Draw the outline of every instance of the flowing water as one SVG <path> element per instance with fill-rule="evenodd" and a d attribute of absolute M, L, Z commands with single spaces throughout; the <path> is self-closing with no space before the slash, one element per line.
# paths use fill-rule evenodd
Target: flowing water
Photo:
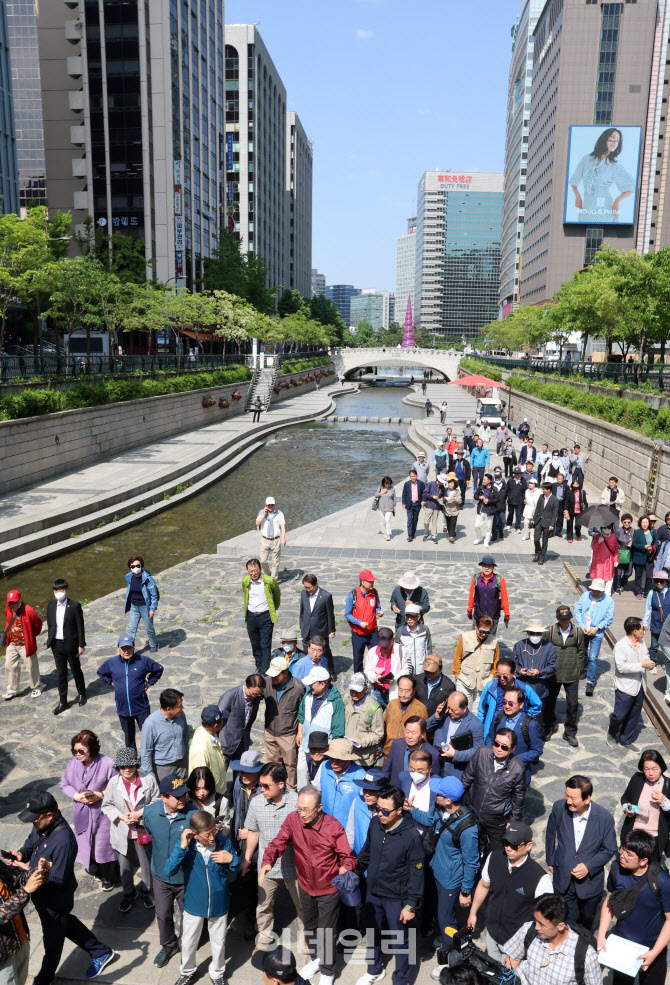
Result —
<path fill-rule="evenodd" d="M 67 577 L 72 598 L 92 600 L 123 586 L 127 558 L 135 552 L 142 554 L 147 568 L 155 573 L 201 553 L 216 553 L 217 544 L 251 529 L 267 494 L 272 493 L 286 516 L 289 541 L 290 530 L 351 505 L 376 492 L 381 475 L 390 474 L 395 481 L 405 475 L 411 458 L 399 439 L 403 425 L 309 423 L 277 431 L 260 449 L 224 478 L 196 496 L 123 532 L 20 571 L 6 580 L 6 588 L 19 587 L 24 597 L 43 613 L 52 594 L 51 583 L 55 577 Z M 336 400 L 339 416 L 411 417 L 411 409 L 402 404 L 406 389 L 374 387 Z"/>

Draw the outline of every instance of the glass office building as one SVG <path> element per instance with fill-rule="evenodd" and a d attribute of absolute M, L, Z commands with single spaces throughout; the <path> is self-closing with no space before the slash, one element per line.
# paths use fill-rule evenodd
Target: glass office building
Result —
<path fill-rule="evenodd" d="M 47 204 L 46 173 L 42 111 L 42 98 L 35 0 L 6 0 L 7 34 L 10 57 L 14 112 L 20 205 L 23 210 L 33 204 L 43 206 Z"/>
<path fill-rule="evenodd" d="M 19 213 L 18 177 L 14 116 L 8 42 L 6 10 L 4 0 L 0 0 L 0 197 L 0 206 L 4 213 Z"/>
<path fill-rule="evenodd" d="M 351 317 L 350 304 L 352 298 L 361 294 L 361 290 L 346 284 L 335 284 L 333 285 L 327 285 L 325 291 L 327 299 L 332 301 L 335 305 L 341 316 L 347 326 L 351 326 Z"/>
<path fill-rule="evenodd" d="M 436 335 L 476 337 L 481 328 L 497 317 L 500 268 L 504 174 L 448 170 L 424 172 L 418 191 L 414 324 Z"/>
<path fill-rule="evenodd" d="M 407 308 L 407 302 L 410 295 L 414 303 L 414 290 L 416 266 L 416 216 L 407 219 L 407 232 L 397 238 L 396 255 L 395 315 L 393 320 L 403 325 Z"/>

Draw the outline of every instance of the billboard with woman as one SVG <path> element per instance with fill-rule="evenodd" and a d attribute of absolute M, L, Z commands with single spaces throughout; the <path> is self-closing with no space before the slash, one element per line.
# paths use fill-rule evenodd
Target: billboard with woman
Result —
<path fill-rule="evenodd" d="M 564 218 L 564 223 L 575 224 L 604 225 L 609 224 L 634 225 L 637 199 L 637 184 L 641 146 L 642 126 L 611 127 L 576 125 L 570 127 Z"/>

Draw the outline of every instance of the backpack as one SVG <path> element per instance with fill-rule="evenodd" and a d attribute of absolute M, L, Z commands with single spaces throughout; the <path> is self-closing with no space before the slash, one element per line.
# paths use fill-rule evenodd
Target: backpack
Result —
<path fill-rule="evenodd" d="M 452 842 L 457 851 L 460 851 L 460 841 L 462 833 L 467 829 L 477 825 L 477 819 L 471 810 L 465 818 L 459 814 L 460 808 L 445 822 L 442 822 L 439 828 L 431 827 L 426 828 L 422 837 L 424 851 L 427 857 L 434 855 L 439 839 L 444 831 L 449 827 L 452 838 Z M 456 823 L 452 831 L 451 826 L 455 818 Z"/>
<path fill-rule="evenodd" d="M 531 715 L 525 714 L 521 727 L 522 735 L 527 746 L 530 748 L 530 744 L 529 724 L 531 720 Z M 505 712 L 501 709 L 494 718 L 493 722 L 494 734 L 500 723 Z"/>
<path fill-rule="evenodd" d="M 597 951 L 597 946 L 596 939 L 593 934 L 580 925 L 571 923 L 566 925 L 577 934 L 578 938 L 574 956 L 574 968 L 577 985 L 584 985 L 585 981 L 585 962 L 587 953 L 589 946 Z M 533 922 L 531 924 L 526 933 L 524 940 L 524 952 L 521 962 L 527 958 L 527 953 L 530 945 L 537 937 L 537 933 Z"/>
<path fill-rule="evenodd" d="M 379 596 L 377 591 L 374 587 L 369 591 L 374 594 L 375 602 L 375 613 L 376 615 L 376 610 L 379 604 Z M 354 588 L 350 593 L 353 597 L 353 607 L 355 610 L 356 598 L 356 593 L 358 588 L 360 588 L 360 585 Z"/>
<path fill-rule="evenodd" d="M 496 587 L 498 595 L 498 599 L 500 599 L 501 585 L 501 577 L 499 574 L 495 574 Z M 477 580 L 481 574 L 481 570 L 475 574 L 473 579 L 474 581 L 474 586 L 476 590 Z"/>
<path fill-rule="evenodd" d="M 662 921 L 664 921 L 664 909 L 658 879 L 662 866 L 658 864 L 650 865 L 647 870 L 646 880 L 642 879 L 635 886 L 613 890 L 610 895 L 608 905 L 613 915 L 617 920 L 621 920 L 628 916 L 634 909 L 639 893 L 647 884 L 661 906 Z M 619 864 L 617 859 L 610 866 L 609 875 L 615 887 Z"/>

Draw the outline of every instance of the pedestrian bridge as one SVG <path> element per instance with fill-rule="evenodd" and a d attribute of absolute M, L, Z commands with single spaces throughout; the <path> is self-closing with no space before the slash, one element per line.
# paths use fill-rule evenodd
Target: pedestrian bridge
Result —
<path fill-rule="evenodd" d="M 450 380 L 456 379 L 461 354 L 453 350 L 440 350 L 425 348 L 362 347 L 333 349 L 333 361 L 336 372 L 341 379 L 350 377 L 355 371 L 371 367 L 397 367 L 405 371 L 403 375 L 410 377 L 415 369 L 421 369 L 421 378 L 424 370 L 432 370 L 440 376 Z"/>

